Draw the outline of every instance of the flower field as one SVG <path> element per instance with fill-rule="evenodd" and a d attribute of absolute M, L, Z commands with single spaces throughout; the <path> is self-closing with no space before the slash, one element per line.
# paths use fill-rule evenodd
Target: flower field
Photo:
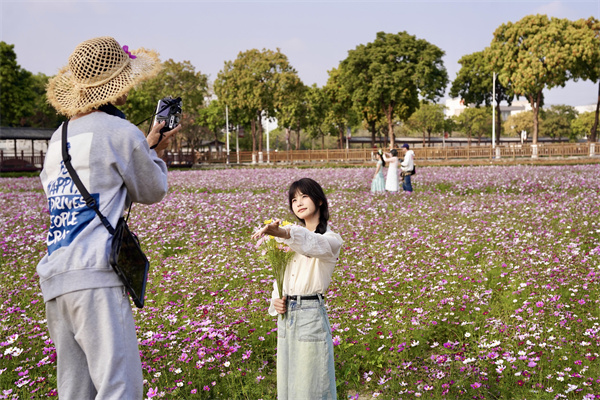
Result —
<path fill-rule="evenodd" d="M 387 399 L 600 399 L 600 164 L 571 166 L 422 167 L 414 178 L 415 194 L 371 194 L 369 190 L 374 168 L 302 169 L 240 169 L 170 172 L 170 191 L 164 201 L 153 206 L 134 205 L 130 222 L 152 263 L 145 308 L 134 311 L 144 372 L 146 397 L 170 399 L 275 399 L 276 322 L 267 312 L 274 275 L 249 237 L 268 217 L 295 220 L 287 207 L 287 188 L 293 180 L 309 176 L 322 184 L 330 202 L 331 228 L 342 235 L 344 243 L 329 291 L 326 295 L 334 343 L 339 398 L 377 397 Z M 55 351 L 46 329 L 44 305 L 34 267 L 45 252 L 44 240 L 49 220 L 46 200 L 38 178 L 0 178 L 0 399 L 56 398 Z"/>

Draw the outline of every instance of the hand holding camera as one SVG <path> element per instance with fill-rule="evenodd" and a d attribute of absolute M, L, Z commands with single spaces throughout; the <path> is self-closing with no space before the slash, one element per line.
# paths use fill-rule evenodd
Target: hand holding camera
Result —
<path fill-rule="evenodd" d="M 181 128 L 180 122 L 182 109 L 181 108 L 181 98 L 179 97 L 174 99 L 170 97 L 166 97 L 158 101 L 158 103 L 151 130 L 147 137 L 147 140 L 151 149 L 155 149 L 158 155 L 161 156 L 163 151 L 167 148 L 170 143 L 170 140 Z"/>

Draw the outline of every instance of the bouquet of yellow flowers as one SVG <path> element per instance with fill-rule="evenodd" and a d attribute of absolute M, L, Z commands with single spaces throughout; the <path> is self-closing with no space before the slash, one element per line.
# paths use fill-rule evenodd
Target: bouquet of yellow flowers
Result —
<path fill-rule="evenodd" d="M 281 243 L 278 243 L 273 236 L 266 236 L 258 242 L 257 247 L 264 247 L 264 251 L 263 255 L 265 260 L 272 266 L 277 284 L 278 292 L 280 298 L 283 298 L 283 282 L 287 265 L 294 255 L 294 252 L 287 246 Z M 292 225 L 287 221 L 281 221 L 280 226 Z M 267 220 L 263 223 L 268 224 L 273 222 L 272 220 Z"/>

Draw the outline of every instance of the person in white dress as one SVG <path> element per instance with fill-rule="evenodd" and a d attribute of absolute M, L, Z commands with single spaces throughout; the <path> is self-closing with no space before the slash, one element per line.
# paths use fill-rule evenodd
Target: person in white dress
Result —
<path fill-rule="evenodd" d="M 288 264 L 284 275 L 283 290 L 283 298 L 280 298 L 276 282 L 274 282 L 269 314 L 273 316 L 280 314 L 285 317 L 278 317 L 277 362 L 277 395 L 279 400 L 299 400 L 312 399 L 335 400 L 337 397 L 331 328 L 324 303 L 324 296 L 327 292 L 343 241 L 339 234 L 333 232 L 327 225 L 329 218 L 328 203 L 322 188 L 317 182 L 309 178 L 304 178 L 295 182 L 290 186 L 288 194 L 290 209 L 304 226 L 296 225 L 279 226 L 281 220 L 276 220 L 262 228 L 253 235 L 252 239 L 259 240 L 266 235 L 271 235 L 279 242 L 286 244 L 296 253 Z"/>
<path fill-rule="evenodd" d="M 390 153 L 385 153 L 383 158 L 385 162 L 389 164 L 389 166 L 386 178 L 385 189 L 390 192 L 399 192 L 398 166 L 399 162 L 398 155 L 398 151 L 395 149 L 391 149 Z"/>

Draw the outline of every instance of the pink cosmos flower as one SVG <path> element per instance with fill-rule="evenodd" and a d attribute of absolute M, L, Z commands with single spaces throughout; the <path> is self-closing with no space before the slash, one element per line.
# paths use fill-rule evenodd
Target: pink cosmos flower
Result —
<path fill-rule="evenodd" d="M 156 387 L 154 388 L 150 388 L 148 392 L 147 393 L 147 397 L 150 398 L 155 397 L 158 393 L 158 388 Z"/>

